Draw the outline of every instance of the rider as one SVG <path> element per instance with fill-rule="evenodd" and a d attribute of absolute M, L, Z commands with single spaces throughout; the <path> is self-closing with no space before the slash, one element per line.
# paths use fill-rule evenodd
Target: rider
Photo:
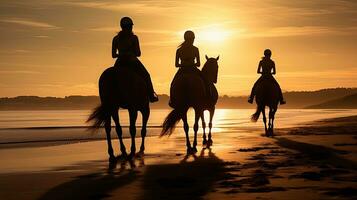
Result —
<path fill-rule="evenodd" d="M 194 33 L 189 30 L 184 33 L 184 43 L 180 44 L 176 52 L 175 66 L 181 69 L 178 70 L 180 71 L 184 70 L 191 71 L 198 71 L 197 67 L 200 67 L 200 62 L 199 49 L 193 45 L 195 37 Z"/>
<path fill-rule="evenodd" d="M 194 73 L 201 74 L 200 70 L 197 68 L 200 67 L 200 62 L 199 49 L 195 46 L 193 45 L 195 37 L 193 31 L 189 30 L 184 33 L 184 42 L 183 42 L 179 45 L 177 50 L 176 53 L 175 63 L 175 67 L 179 68 L 178 72 L 175 75 L 171 84 L 171 88 L 176 79 L 183 73 Z M 170 106 L 172 102 L 170 99 Z M 172 94 L 169 96 L 172 97 Z M 171 93 L 171 89 L 170 92 Z"/>
<path fill-rule="evenodd" d="M 138 37 L 134 34 L 132 30 L 133 26 L 133 21 L 128 17 L 123 17 L 120 21 L 120 25 L 122 29 L 113 39 L 112 44 L 112 58 L 118 58 L 116 61 L 115 66 L 127 66 L 134 70 L 138 74 L 144 79 L 148 87 L 149 95 L 150 102 L 154 102 L 158 101 L 158 96 L 154 91 L 150 75 L 144 66 L 137 57 L 140 57 L 141 54 Z"/>
<path fill-rule="evenodd" d="M 257 80 L 252 89 L 251 94 L 248 100 L 249 103 L 253 103 L 254 95 L 255 97 L 256 89 L 257 85 L 261 83 L 264 78 L 268 78 L 273 81 L 273 83 L 277 85 L 279 89 L 280 104 L 282 105 L 286 103 L 283 97 L 282 92 L 280 86 L 276 80 L 272 75 L 275 75 L 276 73 L 276 69 L 274 61 L 271 58 L 272 53 L 270 49 L 266 49 L 264 52 L 264 57 L 262 57 L 262 59 L 259 63 L 258 69 L 257 72 L 258 74 L 262 74 L 262 76 Z"/>

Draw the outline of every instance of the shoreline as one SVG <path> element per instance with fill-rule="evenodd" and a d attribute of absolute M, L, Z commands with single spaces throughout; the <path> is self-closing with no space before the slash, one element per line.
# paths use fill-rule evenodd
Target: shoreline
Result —
<path fill-rule="evenodd" d="M 338 198 L 353 199 L 357 198 L 357 160 L 356 156 L 357 150 L 357 115 L 352 116 L 328 119 L 307 123 L 298 127 L 276 129 L 277 136 L 273 138 L 261 137 L 264 128 L 249 132 L 243 129 L 243 133 L 235 131 L 222 132 L 213 134 L 214 143 L 211 149 L 201 148 L 201 133 L 198 138 L 198 153 L 194 156 L 185 154 L 185 140 L 183 132 L 180 128 L 176 129 L 176 133 L 168 138 L 148 137 L 146 144 L 146 152 L 144 156 L 137 156 L 131 160 L 119 158 L 116 164 L 108 164 L 105 141 L 95 141 L 47 147 L 29 148 L 0 149 L 0 157 L 3 161 L 0 167 L 0 196 L 6 199 L 112 199 L 120 198 L 127 199 L 203 199 L 302 199 L 334 199 Z M 117 141 L 113 139 L 116 156 L 119 152 Z M 129 140 L 125 139 L 126 149 L 130 149 Z M 140 145 L 140 139 L 137 139 L 137 145 Z"/>

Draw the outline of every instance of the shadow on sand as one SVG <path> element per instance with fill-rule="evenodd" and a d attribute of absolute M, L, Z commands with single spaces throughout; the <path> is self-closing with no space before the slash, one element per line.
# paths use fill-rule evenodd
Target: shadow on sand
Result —
<path fill-rule="evenodd" d="M 278 145 L 285 148 L 293 150 L 298 151 L 302 157 L 304 162 L 312 164 L 316 164 L 319 166 L 326 165 L 338 168 L 351 169 L 357 169 L 357 164 L 350 160 L 341 157 L 341 155 L 349 153 L 347 151 L 339 150 L 324 146 L 319 145 L 300 142 L 291 140 L 284 138 L 276 138 Z M 300 159 L 302 162 L 301 158 Z"/>
<path fill-rule="evenodd" d="M 187 155 L 180 163 L 176 164 L 152 165 L 147 167 L 146 171 L 143 178 L 143 186 L 144 191 L 139 199 L 202 199 L 204 195 L 210 192 L 213 192 L 213 188 L 214 184 L 221 180 L 224 175 L 224 162 L 212 153 L 211 149 L 202 149 L 202 150 L 199 156 L 193 155 Z M 193 162 L 188 160 L 193 159 Z"/>
<path fill-rule="evenodd" d="M 131 159 L 118 158 L 116 162 L 109 163 L 108 167 L 103 170 L 100 169 L 105 161 L 94 163 L 89 163 L 88 168 L 95 166 L 95 172 L 74 177 L 71 181 L 63 183 L 49 190 L 38 199 L 104 199 L 119 194 L 121 198 L 125 198 L 129 196 L 141 199 L 200 199 L 206 194 L 212 190 L 213 186 L 217 181 L 222 180 L 224 173 L 224 162 L 217 157 L 210 149 L 203 149 L 199 155 L 186 155 L 179 163 L 171 164 L 161 164 L 145 166 L 144 159 L 144 155 L 138 155 Z M 76 166 L 55 169 L 56 172 L 63 172 L 67 170 L 76 170 Z M 132 184 L 136 185 L 137 180 L 140 183 L 138 188 L 132 190 L 134 191 L 127 191 L 127 186 Z M 120 193 L 120 189 L 125 187 L 125 194 Z M 79 168 L 82 169 L 84 164 L 80 164 Z M 131 194 L 135 191 L 134 195 Z"/>
<path fill-rule="evenodd" d="M 129 184 L 136 180 L 140 172 L 141 171 L 135 170 L 136 167 L 140 167 L 144 165 L 144 160 L 143 156 L 137 156 L 131 159 L 121 158 L 120 157 L 114 162 L 109 163 L 107 171 L 101 171 L 97 170 L 97 172 L 74 177 L 74 180 L 61 184 L 53 188 L 48 191 L 41 197 L 39 199 L 96 199 L 102 199 L 112 196 L 109 194 L 113 191 Z M 103 161 L 101 163 L 105 163 L 108 161 Z"/>

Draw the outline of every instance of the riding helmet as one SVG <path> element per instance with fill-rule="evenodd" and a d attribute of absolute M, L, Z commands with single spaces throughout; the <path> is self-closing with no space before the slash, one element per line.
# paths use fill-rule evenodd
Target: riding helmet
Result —
<path fill-rule="evenodd" d="M 123 28 L 128 27 L 133 25 L 133 22 L 131 18 L 127 17 L 123 17 L 120 21 L 120 26 Z"/>
<path fill-rule="evenodd" d="M 265 51 L 264 49 L 264 54 L 266 57 L 270 57 L 272 54 L 271 50 L 270 49 L 266 49 Z"/>

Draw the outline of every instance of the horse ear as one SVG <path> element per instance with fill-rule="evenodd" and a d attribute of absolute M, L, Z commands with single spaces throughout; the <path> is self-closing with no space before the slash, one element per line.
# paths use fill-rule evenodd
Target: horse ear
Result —
<path fill-rule="evenodd" d="M 219 56 L 215 59 L 218 61 L 220 56 Z"/>
<path fill-rule="evenodd" d="M 209 59 L 207 55 L 205 55 L 206 60 L 208 60 Z"/>

